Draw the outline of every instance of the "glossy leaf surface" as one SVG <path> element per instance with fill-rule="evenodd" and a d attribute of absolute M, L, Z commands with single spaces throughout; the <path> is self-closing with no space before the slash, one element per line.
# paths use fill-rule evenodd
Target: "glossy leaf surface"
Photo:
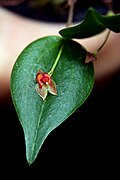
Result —
<path fill-rule="evenodd" d="M 50 132 L 58 126 L 64 121 L 79 107 L 83 104 L 89 95 L 93 87 L 94 83 L 94 71 L 92 63 L 86 64 L 84 63 L 86 55 L 86 51 L 77 43 L 73 41 L 64 41 L 61 37 L 57 36 L 48 36 L 37 40 L 32 43 L 25 48 L 16 61 L 12 71 L 11 78 L 11 92 L 14 105 L 24 132 L 26 148 L 26 153 L 27 161 L 31 164 L 35 160 L 44 141 Z M 45 72 L 49 72 L 56 58 L 60 48 L 63 43 L 64 45 L 63 50 L 60 59 L 52 77 L 56 84 L 58 95 L 54 96 L 50 94 L 48 94 L 47 98 L 43 101 L 38 94 L 35 89 L 36 81 L 35 83 L 35 78 L 38 71 L 40 69 Z"/>
<path fill-rule="evenodd" d="M 120 32 L 120 14 L 112 15 L 102 15 L 99 13 L 93 8 L 89 8 L 87 11 L 86 15 L 83 21 L 79 24 L 71 27 L 65 28 L 59 31 L 60 35 L 66 38 L 70 38 L 68 39 L 74 38 L 78 39 L 87 38 L 93 36 L 102 32 L 107 28 L 117 33 Z"/>

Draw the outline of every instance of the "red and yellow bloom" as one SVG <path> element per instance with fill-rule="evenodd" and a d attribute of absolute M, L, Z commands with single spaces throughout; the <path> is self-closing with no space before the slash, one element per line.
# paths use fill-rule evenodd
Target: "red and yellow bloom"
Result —
<path fill-rule="evenodd" d="M 40 70 L 39 70 L 36 76 L 36 83 L 37 83 L 35 87 L 36 90 L 40 96 L 43 100 L 47 97 L 48 92 L 54 95 L 57 95 L 56 85 L 55 82 L 54 82 L 49 74 Z"/>

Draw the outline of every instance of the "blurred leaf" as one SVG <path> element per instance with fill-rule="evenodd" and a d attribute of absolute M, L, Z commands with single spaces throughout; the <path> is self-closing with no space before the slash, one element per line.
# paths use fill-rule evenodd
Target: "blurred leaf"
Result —
<path fill-rule="evenodd" d="M 69 40 L 65 40 L 58 36 L 48 36 L 37 40 L 32 43 L 25 48 L 16 61 L 12 71 L 11 78 L 11 91 L 13 102 L 15 106 L 16 110 L 24 132 L 26 147 L 26 153 L 27 161 L 31 164 L 35 160 L 42 145 L 49 133 L 58 126 L 64 121 L 79 107 L 83 104 L 88 97 L 93 87 L 94 83 L 94 71 L 92 63 L 86 64 L 84 63 L 86 55 L 86 51 L 77 43 L 73 41 Z M 56 82 L 58 95 L 54 96 L 50 94 L 48 94 L 47 98 L 43 101 L 38 94 L 35 89 L 36 82 L 35 79 L 37 73 L 39 69 L 48 72 L 51 68 L 56 58 L 60 48 L 63 43 L 64 45 L 60 60 L 56 68 L 52 77 L 55 82 Z"/>
<path fill-rule="evenodd" d="M 65 28 L 59 31 L 60 35 L 66 38 L 72 39 L 70 38 L 76 38 L 80 39 L 90 37 L 102 32 L 107 28 L 116 33 L 120 32 L 120 14 L 112 15 L 102 15 L 97 12 L 94 8 L 89 8 L 87 11 L 86 15 L 83 21 L 77 25 L 71 27 Z"/>

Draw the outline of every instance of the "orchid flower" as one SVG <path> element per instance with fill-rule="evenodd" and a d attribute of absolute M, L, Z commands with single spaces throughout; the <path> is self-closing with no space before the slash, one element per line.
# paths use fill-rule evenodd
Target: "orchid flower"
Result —
<path fill-rule="evenodd" d="M 48 94 L 48 92 L 53 95 L 57 95 L 56 85 L 55 82 L 54 82 L 49 74 L 40 70 L 39 70 L 36 76 L 36 84 L 35 88 L 37 92 L 43 100 L 45 100 Z"/>
<path fill-rule="evenodd" d="M 87 52 L 86 59 L 85 58 L 85 63 L 88 63 L 96 60 L 97 58 L 97 52 L 91 53 L 92 52 Z"/>

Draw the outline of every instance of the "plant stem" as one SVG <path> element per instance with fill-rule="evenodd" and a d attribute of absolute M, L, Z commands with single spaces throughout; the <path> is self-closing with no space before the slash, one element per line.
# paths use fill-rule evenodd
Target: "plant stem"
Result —
<path fill-rule="evenodd" d="M 58 63 L 62 53 L 63 48 L 63 44 L 62 44 L 59 51 L 55 61 L 51 69 L 48 73 L 51 77 L 52 76 L 55 69 Z"/>
<path fill-rule="evenodd" d="M 69 7 L 68 16 L 66 27 L 70 26 L 71 25 L 73 20 L 74 6 L 77 0 L 68 0 L 68 2 L 67 6 Z"/>
<path fill-rule="evenodd" d="M 102 0 L 106 5 L 108 9 L 108 11 L 113 11 L 113 0 Z"/>
<path fill-rule="evenodd" d="M 107 41 L 111 31 L 109 29 L 106 35 L 105 39 L 101 46 L 98 48 L 96 52 L 99 52 L 105 44 Z"/>

